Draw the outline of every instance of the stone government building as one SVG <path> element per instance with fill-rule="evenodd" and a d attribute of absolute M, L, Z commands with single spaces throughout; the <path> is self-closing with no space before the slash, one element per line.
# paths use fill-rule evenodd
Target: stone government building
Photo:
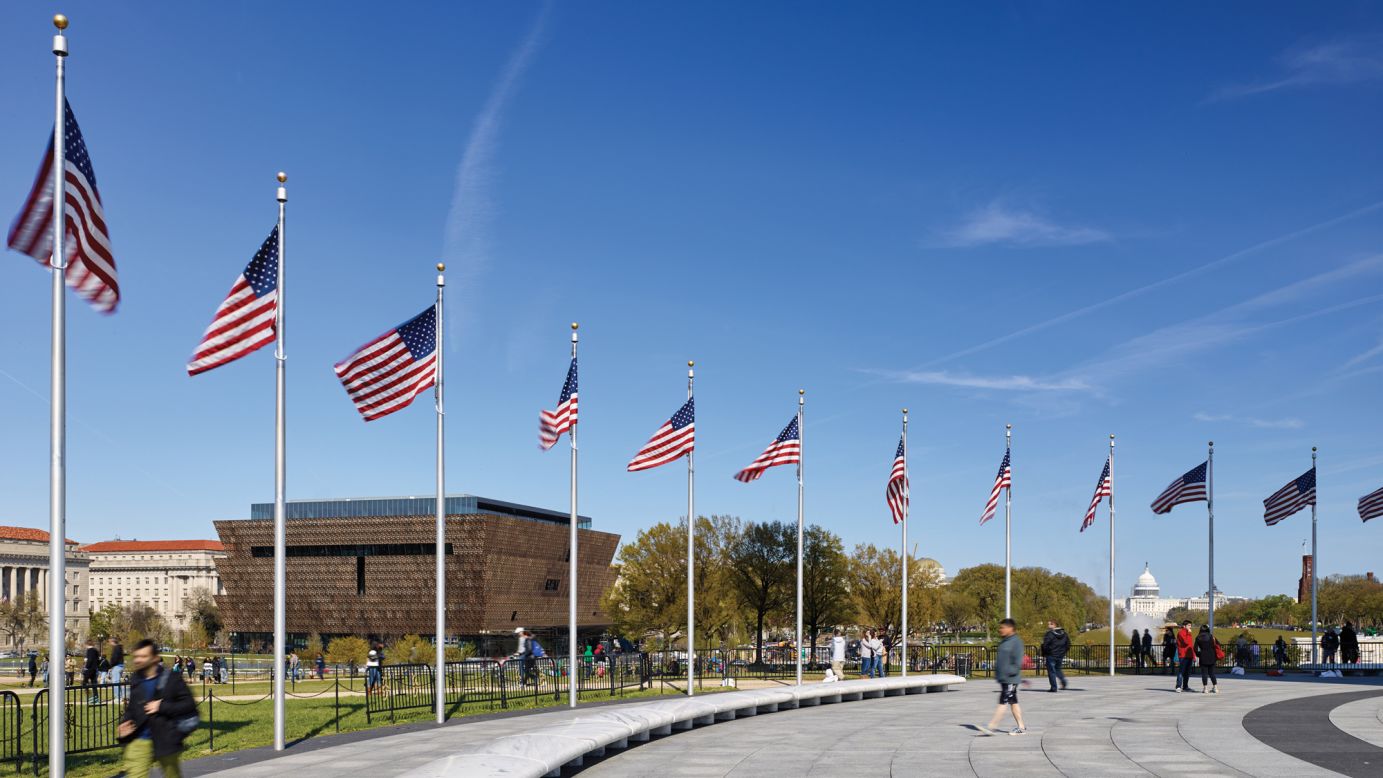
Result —
<path fill-rule="evenodd" d="M 412 633 L 431 640 L 435 632 L 435 497 L 293 500 L 287 503 L 287 631 L 290 646 L 302 646 L 311 632 L 325 639 L 342 635 L 384 639 Z M 447 495 L 446 608 L 447 642 L 478 642 L 482 656 L 512 652 L 516 627 L 532 629 L 549 649 L 564 650 L 565 641 L 552 639 L 565 633 L 568 615 L 568 514 L 471 495 Z M 273 622 L 273 504 L 252 504 L 250 519 L 215 521 L 226 555 L 217 564 L 224 592 L 216 598 L 234 649 L 249 650 L 271 645 Z M 615 577 L 611 565 L 620 536 L 590 529 L 590 518 L 579 517 L 578 621 L 583 635 L 596 635 L 608 628 L 611 619 L 599 609 L 599 599 Z"/>
<path fill-rule="evenodd" d="M 13 602 L 25 597 L 37 597 L 42 604 L 47 605 L 50 576 L 49 563 L 49 532 L 40 529 L 0 525 L 0 599 Z M 89 621 L 89 576 L 90 556 L 83 552 L 76 541 L 68 539 L 65 544 L 66 572 L 66 629 L 71 640 L 85 637 Z M 45 632 L 24 642 L 28 647 L 46 645 L 47 639 Z M 0 645 L 13 649 L 9 635 L 0 635 Z"/>

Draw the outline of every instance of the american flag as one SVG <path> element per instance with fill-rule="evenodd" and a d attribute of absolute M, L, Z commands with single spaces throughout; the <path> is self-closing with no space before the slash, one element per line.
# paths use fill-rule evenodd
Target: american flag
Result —
<path fill-rule="evenodd" d="M 903 520 L 909 500 L 909 486 L 907 472 L 904 440 L 900 439 L 886 490 L 887 502 L 892 513 L 894 523 L 898 524 Z"/>
<path fill-rule="evenodd" d="M 335 372 L 365 421 L 375 420 L 408 406 L 416 396 L 434 385 L 436 380 L 436 305 L 430 306 L 418 315 L 366 344 L 350 356 L 335 365 Z"/>
<path fill-rule="evenodd" d="M 578 422 L 578 368 L 577 359 L 573 357 L 561 392 L 556 410 L 552 411 L 540 410 L 540 449 L 549 450 L 554 446 L 561 434 L 571 429 Z"/>
<path fill-rule="evenodd" d="M 87 148 L 70 105 L 64 102 L 65 235 L 66 283 L 100 312 L 114 312 L 119 300 L 119 291 L 114 260 L 96 179 Z M 54 148 L 50 132 L 48 148 L 32 189 L 20 213 L 12 224 L 8 239 L 9 247 L 32 257 L 45 265 L 49 264 L 52 252 L 53 180 Z"/>
<path fill-rule="evenodd" d="M 1155 514 L 1165 514 L 1170 512 L 1173 507 L 1180 504 L 1207 500 L 1208 461 L 1189 471 L 1171 483 L 1150 505 Z"/>
<path fill-rule="evenodd" d="M 1000 493 L 1005 489 L 1011 489 L 1011 469 L 1010 462 L 1011 450 L 1006 449 L 1006 451 L 998 471 L 995 482 L 979 523 L 982 525 L 995 516 Z"/>
<path fill-rule="evenodd" d="M 653 434 L 651 438 L 627 466 L 627 470 L 632 472 L 646 470 L 668 463 L 694 451 L 694 398 L 689 398 L 679 410 Z"/>
<path fill-rule="evenodd" d="M 1112 496 L 1111 460 L 1107 459 L 1099 479 L 1091 504 L 1087 510 L 1080 528 L 1081 532 L 1093 524 L 1097 508 L 1103 498 L 1107 496 Z"/>
<path fill-rule="evenodd" d="M 1301 476 L 1290 482 L 1264 501 L 1265 512 L 1264 517 L 1266 525 L 1272 526 L 1307 506 L 1316 505 L 1316 468 L 1313 467 Z"/>
<path fill-rule="evenodd" d="M 749 466 L 735 474 L 735 479 L 747 483 L 757 479 L 770 467 L 801 462 L 801 453 L 800 432 L 797 415 L 790 422 L 770 445 Z"/>
<path fill-rule="evenodd" d="M 1383 515 L 1383 488 L 1380 489 L 1360 498 L 1358 502 L 1358 511 L 1362 521 L 1366 521 Z"/>
<path fill-rule="evenodd" d="M 217 310 L 187 366 L 189 375 L 196 375 L 235 360 L 275 340 L 278 258 L 278 230 L 276 226 L 233 285 L 229 294 Z"/>

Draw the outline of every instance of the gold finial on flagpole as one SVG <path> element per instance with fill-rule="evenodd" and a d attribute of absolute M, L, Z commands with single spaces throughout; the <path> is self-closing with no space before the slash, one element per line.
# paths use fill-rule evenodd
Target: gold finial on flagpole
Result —
<path fill-rule="evenodd" d="M 438 272 L 444 272 L 446 267 L 444 263 L 439 262 L 435 265 Z"/>
<path fill-rule="evenodd" d="M 805 389 L 799 389 L 799 395 L 804 395 L 805 393 Z"/>
<path fill-rule="evenodd" d="M 572 322 L 570 326 L 572 330 L 576 330 L 579 329 L 579 323 L 575 322 Z"/>
<path fill-rule="evenodd" d="M 279 183 L 286 183 L 287 177 L 286 172 L 281 171 L 277 173 L 276 178 Z"/>
<path fill-rule="evenodd" d="M 56 28 L 60 30 L 64 30 L 68 27 L 69 23 L 68 17 L 60 13 L 53 16 L 53 23 Z"/>
<path fill-rule="evenodd" d="M 695 365 L 694 361 L 690 360 L 687 363 L 689 368 L 694 366 Z"/>

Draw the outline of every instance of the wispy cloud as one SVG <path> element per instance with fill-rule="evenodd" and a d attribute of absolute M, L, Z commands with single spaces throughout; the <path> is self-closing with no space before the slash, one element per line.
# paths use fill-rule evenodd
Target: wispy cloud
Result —
<path fill-rule="evenodd" d="M 948 386 L 977 389 L 1025 392 L 1079 392 L 1090 391 L 1091 387 L 1081 379 L 1069 378 L 1051 380 L 1025 375 L 1009 375 L 985 376 L 944 371 L 874 371 L 887 379 L 901 383 Z"/>
<path fill-rule="evenodd" d="M 1302 429 L 1305 425 L 1302 420 L 1295 418 L 1265 419 L 1261 418 L 1237 416 L 1226 414 L 1212 414 L 1199 412 L 1193 415 L 1193 419 L 1197 421 L 1215 423 L 1233 423 L 1261 429 Z"/>
<path fill-rule="evenodd" d="M 1380 338 L 1377 344 L 1349 359 L 1341 368 L 1346 369 L 1352 368 L 1370 361 L 1383 354 L 1383 338 Z"/>
<path fill-rule="evenodd" d="M 521 43 L 513 52 L 474 122 L 457 169 L 453 195 L 445 227 L 443 255 L 462 282 L 462 294 L 474 286 L 472 282 L 482 273 L 489 260 L 488 228 L 494 217 L 494 208 L 490 188 L 495 177 L 494 162 L 505 110 L 516 92 L 524 75 L 539 50 L 551 6 L 550 2 L 545 4 Z"/>
<path fill-rule="evenodd" d="M 1111 237 L 1107 232 L 1093 227 L 1059 223 L 1031 209 L 1019 208 L 997 200 L 968 214 L 960 224 L 940 232 L 937 244 L 947 247 L 965 248 L 996 244 L 1018 247 L 1063 246 L 1084 245 L 1109 241 Z"/>
<path fill-rule="evenodd" d="M 1383 201 L 1378 201 L 1340 216 L 1260 242 L 1246 248 L 1160 280 L 1134 288 L 1105 299 L 1020 328 L 1012 332 L 931 360 L 914 369 L 924 369 L 997 347 L 1006 343 L 1071 321 L 1186 280 L 1193 278 L 1296 239 L 1339 225 L 1383 208 Z"/>
<path fill-rule="evenodd" d="M 1275 78 L 1257 82 L 1227 85 L 1218 89 L 1207 98 L 1208 102 L 1239 98 L 1286 89 L 1361 83 L 1383 79 L 1383 56 L 1380 52 L 1381 39 L 1377 36 L 1361 36 L 1294 48 L 1282 54 L 1280 74 Z"/>

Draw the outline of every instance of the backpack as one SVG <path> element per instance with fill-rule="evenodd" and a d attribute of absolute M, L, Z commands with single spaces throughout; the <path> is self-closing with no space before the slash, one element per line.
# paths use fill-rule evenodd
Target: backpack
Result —
<path fill-rule="evenodd" d="M 541 658 L 545 656 L 545 652 L 539 643 L 534 639 L 529 642 L 531 654 L 534 658 Z"/>
<path fill-rule="evenodd" d="M 194 707 L 194 712 L 182 718 L 173 719 L 174 729 L 184 738 L 196 731 L 200 725 L 200 719 Z M 161 697 L 164 691 L 169 673 L 163 671 L 156 682 L 155 694 Z"/>

